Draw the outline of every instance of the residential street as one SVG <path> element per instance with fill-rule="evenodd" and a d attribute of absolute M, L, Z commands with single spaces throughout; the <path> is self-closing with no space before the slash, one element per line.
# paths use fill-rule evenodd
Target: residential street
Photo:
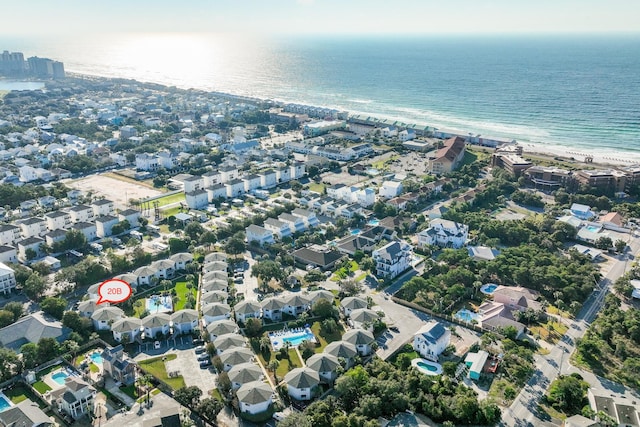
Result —
<path fill-rule="evenodd" d="M 566 374 L 577 372 L 588 382 L 597 388 L 607 389 L 617 393 L 624 393 L 625 389 L 620 385 L 599 377 L 590 372 L 582 370 L 571 365 L 569 361 L 571 355 L 575 350 L 575 343 L 584 333 L 599 311 L 610 288 L 618 277 L 624 274 L 631 258 L 629 254 L 638 254 L 640 250 L 640 243 L 637 238 L 632 238 L 629 243 L 631 250 L 627 253 L 614 259 L 608 271 L 592 294 L 585 302 L 581 311 L 575 320 L 563 319 L 562 321 L 570 324 L 569 330 L 551 350 L 549 354 L 544 356 L 536 355 L 535 362 L 537 369 L 527 384 L 508 409 L 503 412 L 502 421 L 499 425 L 504 427 L 521 426 L 534 426 L 555 425 L 543 414 L 537 410 L 537 403 L 546 392 L 551 382 L 561 373 Z"/>

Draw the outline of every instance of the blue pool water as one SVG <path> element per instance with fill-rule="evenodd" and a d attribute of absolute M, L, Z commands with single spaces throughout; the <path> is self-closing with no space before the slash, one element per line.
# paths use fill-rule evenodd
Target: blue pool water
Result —
<path fill-rule="evenodd" d="M 65 384 L 65 380 L 69 375 L 66 373 L 61 371 L 53 374 L 52 374 L 51 378 L 57 383 L 61 385 L 63 385 Z"/>
<path fill-rule="evenodd" d="M 11 407 L 11 403 L 10 402 L 5 396 L 1 395 L 0 398 L 0 412 L 1 412 Z"/>
<path fill-rule="evenodd" d="M 307 341 L 316 342 L 316 338 L 309 328 L 303 329 L 305 330 L 290 331 L 282 333 L 275 333 L 269 335 L 274 350 L 278 350 L 282 347 L 284 343 L 288 343 L 291 347 L 295 347 L 299 346 L 302 342 Z"/>
<path fill-rule="evenodd" d="M 351 230 L 351 235 L 357 235 L 361 233 L 361 230 L 356 228 L 356 229 Z"/>
<path fill-rule="evenodd" d="M 154 295 L 145 300 L 145 304 L 146 308 L 149 313 L 160 313 L 169 312 L 173 311 L 173 304 L 172 300 L 170 296 L 164 296 Z"/>
<path fill-rule="evenodd" d="M 591 225 L 585 227 L 588 231 L 596 233 L 600 231 L 600 227 Z"/>
<path fill-rule="evenodd" d="M 90 356 L 90 357 L 94 363 L 98 364 L 102 364 L 103 363 L 103 359 L 102 358 L 101 353 L 97 352 L 93 352 Z"/>
<path fill-rule="evenodd" d="M 455 317 L 463 321 L 470 323 L 474 320 L 478 320 L 478 316 L 477 314 L 466 309 L 463 309 L 458 311 L 455 315 Z"/>
<path fill-rule="evenodd" d="M 367 224 L 371 226 L 375 226 L 379 225 L 379 220 L 377 219 L 371 219 L 373 220 L 369 220 Z"/>
<path fill-rule="evenodd" d="M 480 288 L 480 290 L 481 292 L 487 295 L 492 295 L 490 294 L 494 293 L 498 286 L 497 284 L 489 283 L 484 285 Z"/>

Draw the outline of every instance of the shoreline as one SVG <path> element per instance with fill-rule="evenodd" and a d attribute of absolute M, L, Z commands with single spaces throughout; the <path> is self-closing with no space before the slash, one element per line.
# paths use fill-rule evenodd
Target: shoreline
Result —
<path fill-rule="evenodd" d="M 577 146 L 572 146 L 536 143 L 516 139 L 516 143 L 523 148 L 523 157 L 527 154 L 538 155 L 549 157 L 559 157 L 566 161 L 586 164 L 585 157 L 592 157 L 593 161 L 589 165 L 608 167 L 626 167 L 640 164 L 640 153 L 621 150 L 609 151 L 605 152 L 587 148 L 581 148 Z M 196 91 L 205 94 L 212 94 L 240 101 L 260 102 L 295 103 L 297 102 L 273 98 L 262 98 L 229 93 L 220 91 L 203 89 L 192 87 L 184 88 L 148 81 L 142 81 L 125 77 L 103 76 L 70 71 L 66 78 L 92 82 L 103 81 L 117 82 L 124 81 L 136 84 L 160 87 L 168 90 L 172 87 L 187 91 Z M 383 119 L 391 118 L 387 115 L 371 113 L 372 117 Z M 329 106 L 305 104 L 314 107 L 335 109 L 335 107 Z M 432 127 L 433 124 L 417 122 L 415 124 Z M 351 110 L 345 110 L 351 115 L 361 113 Z M 460 136 L 465 137 L 469 132 L 460 131 Z M 402 121 L 408 124 L 414 124 L 405 118 Z"/>

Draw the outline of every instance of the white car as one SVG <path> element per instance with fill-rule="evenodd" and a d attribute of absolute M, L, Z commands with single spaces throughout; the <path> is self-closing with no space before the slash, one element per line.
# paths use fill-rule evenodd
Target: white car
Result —
<path fill-rule="evenodd" d="M 162 344 L 158 341 L 155 341 L 154 344 L 154 349 L 160 349 L 161 345 Z"/>

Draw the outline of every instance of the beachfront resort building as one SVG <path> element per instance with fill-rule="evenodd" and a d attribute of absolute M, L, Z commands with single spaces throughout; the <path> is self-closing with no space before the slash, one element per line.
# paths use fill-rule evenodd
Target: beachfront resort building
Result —
<path fill-rule="evenodd" d="M 457 136 L 447 139 L 444 143 L 443 147 L 438 150 L 433 157 L 429 159 L 429 171 L 434 174 L 445 174 L 451 172 L 457 168 L 464 158 L 466 148 L 466 144 L 463 138 Z"/>

